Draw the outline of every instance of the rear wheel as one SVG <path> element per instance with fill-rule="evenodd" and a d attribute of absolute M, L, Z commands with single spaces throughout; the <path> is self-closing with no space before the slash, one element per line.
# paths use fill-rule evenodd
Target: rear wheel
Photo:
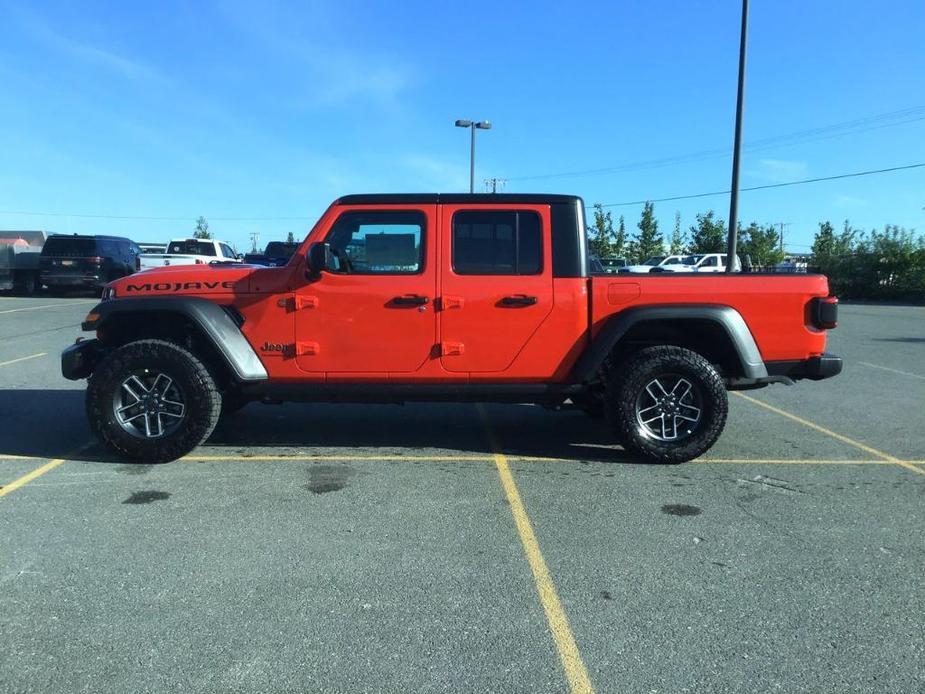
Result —
<path fill-rule="evenodd" d="M 679 463 L 697 458 L 711 448 L 724 428 L 728 407 L 727 393 L 722 379 L 710 362 L 692 350 L 671 346 L 660 346 L 641 349 L 621 368 L 615 368 L 606 392 L 606 406 L 608 419 L 625 448 L 648 462 Z"/>
<path fill-rule="evenodd" d="M 26 296 L 30 296 L 34 295 L 38 287 L 38 282 L 36 273 L 32 272 L 22 272 L 18 278 L 16 283 L 15 290 L 21 295 Z"/>
<path fill-rule="evenodd" d="M 130 343 L 112 352 L 96 369 L 90 379 L 86 397 L 86 409 L 91 428 L 103 444 L 122 456 L 149 464 L 174 460 L 190 452 L 208 438 L 217 423 L 221 409 L 221 397 L 207 368 L 194 354 L 176 344 L 160 340 L 143 340 Z"/>

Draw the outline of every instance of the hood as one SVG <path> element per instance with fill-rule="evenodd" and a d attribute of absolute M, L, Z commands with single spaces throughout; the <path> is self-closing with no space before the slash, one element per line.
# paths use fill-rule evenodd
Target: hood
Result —
<path fill-rule="evenodd" d="M 238 294 L 250 293 L 254 273 L 268 268 L 237 263 L 224 265 L 177 265 L 145 270 L 109 283 L 108 287 L 115 292 L 115 297 L 179 295 Z"/>

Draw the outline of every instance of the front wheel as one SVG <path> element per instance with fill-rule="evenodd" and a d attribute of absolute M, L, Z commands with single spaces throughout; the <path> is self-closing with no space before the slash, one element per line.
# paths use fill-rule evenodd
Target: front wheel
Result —
<path fill-rule="evenodd" d="M 119 455 L 145 463 L 157 463 L 175 460 L 190 452 L 208 438 L 217 423 L 221 410 L 221 396 L 209 371 L 197 357 L 187 350 L 171 342 L 150 339 L 132 342 L 114 351 L 101 362 L 90 378 L 86 398 L 86 409 L 91 428 L 102 443 Z"/>
<path fill-rule="evenodd" d="M 648 462 L 665 463 L 679 463 L 697 458 L 711 448 L 724 428 L 728 409 L 728 398 L 722 379 L 710 362 L 691 350 L 673 346 L 659 346 L 642 349 L 631 357 L 627 363 L 615 369 L 606 392 L 606 407 L 608 419 L 626 449 Z"/>

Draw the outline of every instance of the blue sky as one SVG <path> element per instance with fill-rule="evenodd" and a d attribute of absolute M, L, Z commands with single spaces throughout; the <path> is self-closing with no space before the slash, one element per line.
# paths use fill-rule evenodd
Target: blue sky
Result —
<path fill-rule="evenodd" d="M 251 232 L 260 232 L 262 243 L 290 232 L 301 238 L 332 198 L 352 192 L 465 191 L 468 185 L 468 133 L 452 126 L 456 118 L 489 119 L 495 127 L 479 135 L 476 179 L 506 177 L 506 191 L 580 193 L 590 206 L 728 189 L 731 148 L 740 6 L 737 0 L 697 2 L 503 3 L 365 2 L 319 0 L 314 2 L 0 3 L 0 228 L 124 234 L 145 241 L 188 235 L 198 215 L 206 215 L 216 235 L 245 248 Z M 789 0 L 752 0 L 742 186 L 752 186 L 925 161 L 925 3 L 919 0 L 812 2 Z M 889 222 L 925 230 L 925 168 L 909 171 L 742 194 L 739 213 L 742 221 L 785 222 L 790 250 L 805 250 L 820 219 L 848 219 L 866 229 Z M 655 204 L 661 226 L 669 232 L 677 209 L 686 228 L 698 211 L 714 208 L 726 218 L 729 196 Z M 852 125 L 748 148 L 748 143 L 843 123 Z M 611 208 L 634 228 L 641 205 Z M 665 164 L 637 165 L 699 152 L 715 153 Z M 543 178 L 531 177 L 620 167 L 619 171 Z M 95 219 L 78 215 L 157 217 L 166 219 Z"/>

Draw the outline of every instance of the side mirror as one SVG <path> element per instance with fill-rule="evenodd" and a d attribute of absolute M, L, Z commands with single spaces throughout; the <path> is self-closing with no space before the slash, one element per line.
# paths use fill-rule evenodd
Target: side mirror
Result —
<path fill-rule="evenodd" d="M 316 242 L 309 247 L 308 254 L 308 265 L 306 273 L 307 277 L 315 280 L 320 278 L 323 271 L 330 271 L 334 265 L 334 258 L 329 244 L 322 242 Z"/>

